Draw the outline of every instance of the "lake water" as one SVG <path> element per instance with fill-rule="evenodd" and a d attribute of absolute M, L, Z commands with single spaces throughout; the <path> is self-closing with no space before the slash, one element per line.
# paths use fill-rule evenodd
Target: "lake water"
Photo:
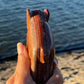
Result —
<path fill-rule="evenodd" d="M 63 52 L 77 50 L 84 50 L 84 0 L 0 0 L 0 59 L 3 58 L 13 56 L 17 54 L 16 46 L 18 42 L 21 42 L 25 44 L 26 40 L 26 31 L 27 33 L 26 26 L 26 8 L 28 8 L 32 10 L 36 9 L 45 10 L 43 9 L 48 8 L 50 12 L 50 15 L 49 24 L 51 27 L 53 33 L 55 44 L 56 51 L 60 53 Z"/>

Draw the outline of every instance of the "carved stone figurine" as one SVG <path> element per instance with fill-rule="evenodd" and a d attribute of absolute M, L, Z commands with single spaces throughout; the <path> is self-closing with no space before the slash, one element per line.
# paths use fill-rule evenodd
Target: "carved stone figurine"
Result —
<path fill-rule="evenodd" d="M 43 12 L 39 10 L 35 10 L 30 12 L 29 8 L 28 10 L 27 8 L 27 46 L 29 55 L 31 62 L 31 74 L 34 80 L 37 84 L 45 84 L 46 81 L 50 78 L 53 73 L 53 67 L 54 69 L 53 65 L 54 61 L 55 51 L 53 40 L 51 30 L 47 22 L 48 22 L 49 18 L 49 13 L 48 9 L 45 9 L 44 12 Z"/>

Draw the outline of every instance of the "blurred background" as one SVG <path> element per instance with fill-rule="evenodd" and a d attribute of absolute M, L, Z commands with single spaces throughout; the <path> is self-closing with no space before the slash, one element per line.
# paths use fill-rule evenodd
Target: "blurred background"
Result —
<path fill-rule="evenodd" d="M 30 10 L 39 9 L 43 11 L 45 8 L 49 9 L 50 13 L 50 17 L 49 22 L 48 22 L 52 30 L 55 44 L 56 52 L 57 53 L 79 51 L 84 51 L 84 0 L 33 0 L 35 1 L 31 0 L 0 0 L 0 59 L 13 56 L 17 54 L 17 49 L 16 51 L 17 46 L 16 46 L 18 42 L 22 42 L 24 45 L 26 42 L 26 31 L 27 33 L 26 24 L 26 8 L 29 8 Z"/>

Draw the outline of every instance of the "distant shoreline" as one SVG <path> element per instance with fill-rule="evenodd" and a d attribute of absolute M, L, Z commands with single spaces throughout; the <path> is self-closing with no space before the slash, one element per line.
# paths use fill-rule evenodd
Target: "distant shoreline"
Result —
<path fill-rule="evenodd" d="M 57 51 L 56 49 L 55 54 L 58 55 L 68 54 L 75 53 L 79 53 L 84 52 L 84 49 L 79 49 L 81 48 L 75 50 L 73 49 L 69 50 Z M 17 59 L 18 54 L 15 55 L 6 57 L 4 57 L 0 58 L 0 62 L 3 61 L 9 61 Z"/>

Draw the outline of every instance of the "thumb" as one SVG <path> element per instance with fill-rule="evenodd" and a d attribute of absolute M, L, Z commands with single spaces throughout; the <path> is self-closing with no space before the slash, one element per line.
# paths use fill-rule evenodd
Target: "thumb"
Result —
<path fill-rule="evenodd" d="M 18 52 L 18 57 L 19 57 L 19 55 L 24 55 L 24 57 L 28 57 L 28 52 L 27 52 L 27 48 L 20 42 L 17 44 L 17 52 Z M 18 58 L 19 59 L 19 58 Z"/>
<path fill-rule="evenodd" d="M 23 71 L 30 73 L 30 62 L 28 54 L 27 49 L 23 44 L 19 42 L 17 45 L 18 58 L 17 67 L 16 66 L 16 71 L 20 71 L 24 72 Z M 18 72 L 18 73 L 19 73 L 20 72 Z"/>

